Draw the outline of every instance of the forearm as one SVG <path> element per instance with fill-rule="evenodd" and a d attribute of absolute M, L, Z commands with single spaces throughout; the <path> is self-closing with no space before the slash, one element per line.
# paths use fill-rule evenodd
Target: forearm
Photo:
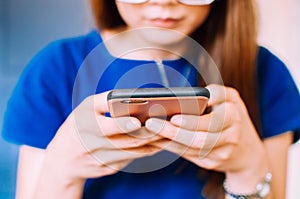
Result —
<path fill-rule="evenodd" d="M 226 179 L 224 183 L 224 188 L 226 193 L 226 198 L 262 198 L 266 199 L 268 198 L 272 198 L 272 184 L 273 178 L 270 161 L 269 162 L 268 154 L 264 146 L 265 145 L 257 145 L 256 149 L 257 151 L 253 151 L 253 156 L 248 158 L 247 160 L 240 160 L 246 163 L 245 166 L 237 170 L 230 170 L 226 172 Z M 238 197 L 238 195 L 242 196 L 244 197 Z"/>
<path fill-rule="evenodd" d="M 51 166 L 52 164 L 46 162 L 45 150 L 39 149 L 33 147 L 25 146 L 21 146 L 19 155 L 18 168 L 17 184 L 16 197 L 17 199 L 52 198 L 73 198 L 71 199 L 81 198 L 84 180 L 72 180 L 66 177 L 66 174 L 63 174 L 62 169 L 58 170 L 59 167 L 55 167 Z M 61 165 L 61 162 L 57 162 L 56 165 Z"/>
<path fill-rule="evenodd" d="M 232 190 L 236 191 L 238 193 L 247 193 L 254 190 L 256 185 L 263 180 L 264 176 L 268 171 L 272 173 L 271 187 L 271 191 L 269 195 L 264 198 L 269 199 L 281 199 L 285 198 L 286 182 L 286 173 L 287 157 L 288 149 L 292 141 L 292 134 L 290 131 L 289 133 L 285 133 L 279 136 L 273 137 L 268 139 L 264 141 L 264 146 L 266 153 L 261 159 L 260 163 L 255 161 L 255 165 L 249 165 L 248 173 L 240 173 L 236 175 L 231 174 L 227 175 L 227 180 Z M 232 198 L 228 194 L 225 198 Z"/>
<path fill-rule="evenodd" d="M 50 199 L 56 198 L 71 199 L 82 198 L 83 189 L 85 180 L 73 180 L 65 178 L 65 176 L 60 175 L 47 167 L 43 167 L 41 171 L 35 190 L 33 199 L 41 199 L 39 198 Z"/>

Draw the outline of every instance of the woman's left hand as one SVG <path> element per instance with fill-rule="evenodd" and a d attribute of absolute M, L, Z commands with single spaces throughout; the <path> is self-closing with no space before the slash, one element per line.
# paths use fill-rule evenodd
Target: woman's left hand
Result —
<path fill-rule="evenodd" d="M 257 132 L 250 118 L 245 105 L 235 89 L 218 85 L 211 85 L 207 87 L 210 90 L 211 96 L 209 103 L 212 109 L 210 113 L 198 116 L 192 115 L 177 115 L 173 116 L 170 122 L 158 119 L 149 119 L 146 123 L 146 128 L 156 133 L 165 138 L 165 139 L 154 142 L 151 144 L 177 154 L 203 168 L 225 172 L 226 177 L 238 182 L 244 177 L 249 180 L 249 176 L 256 175 L 260 180 L 269 169 L 266 152 Z M 257 179 L 253 180 L 257 182 Z"/>

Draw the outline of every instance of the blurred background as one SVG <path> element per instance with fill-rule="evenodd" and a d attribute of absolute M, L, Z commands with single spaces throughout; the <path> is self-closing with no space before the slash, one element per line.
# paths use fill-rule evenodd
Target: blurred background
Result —
<path fill-rule="evenodd" d="M 87 11 L 87 1 L 79 0 L 53 0 L 49 1 L 43 0 L 0 0 L 0 129 L 2 129 L 2 120 L 7 101 L 16 82 L 20 74 L 25 66 L 34 55 L 49 42 L 60 38 L 80 35 L 87 32 L 90 26 L 90 16 Z M 15 196 L 16 171 L 17 167 L 18 147 L 4 141 L 0 137 L 0 199 L 13 199 Z"/>
<path fill-rule="evenodd" d="M 34 55 L 49 42 L 59 38 L 76 36 L 88 32 L 92 26 L 92 22 L 88 8 L 88 1 L 78 0 L 54 0 L 50 1 L 42 0 L 1 0 L 0 3 L 0 129 L 2 129 L 2 120 L 7 101 L 18 78 L 25 66 Z M 288 66 L 298 86 L 300 85 L 300 40 L 298 37 L 300 34 L 300 21 L 296 20 L 300 18 L 300 1 L 296 0 L 257 0 L 259 19 L 259 35 L 258 42 L 267 47 L 281 58 Z M 18 147 L 12 144 L 7 143 L 0 138 L 0 199 L 13 199 L 15 195 Z M 300 198 L 299 189 L 296 188 L 296 180 L 300 181 L 300 146 L 298 143 L 291 147 L 289 166 L 288 194 L 287 198 L 292 199 Z"/>

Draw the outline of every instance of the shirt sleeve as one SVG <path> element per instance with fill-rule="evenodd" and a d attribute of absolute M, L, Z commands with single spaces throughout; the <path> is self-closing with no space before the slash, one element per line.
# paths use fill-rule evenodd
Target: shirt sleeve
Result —
<path fill-rule="evenodd" d="M 300 98 L 299 91 L 287 67 L 279 59 L 266 49 L 261 48 L 259 54 L 258 74 L 260 87 L 260 108 L 262 125 L 263 133 L 263 137 L 269 137 L 283 133 L 289 131 L 295 132 L 295 137 L 299 137 L 300 123 Z"/>
<path fill-rule="evenodd" d="M 61 81 L 67 79 L 65 70 L 61 66 L 69 63 L 63 63 L 60 53 L 59 44 L 54 42 L 45 48 L 34 57 L 22 73 L 18 82 L 8 102 L 4 118 L 2 133 L 4 139 L 15 144 L 23 144 L 41 148 L 45 148 L 52 139 L 56 132 L 71 110 L 68 100 L 69 90 L 70 85 L 66 84 L 67 81 Z"/>

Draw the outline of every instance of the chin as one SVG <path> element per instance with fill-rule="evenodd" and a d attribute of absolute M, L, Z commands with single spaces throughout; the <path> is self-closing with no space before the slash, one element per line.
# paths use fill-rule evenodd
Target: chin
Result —
<path fill-rule="evenodd" d="M 173 46 L 177 44 L 179 44 L 186 38 L 188 38 L 189 37 L 181 32 L 180 32 L 170 29 L 163 28 L 159 27 L 148 27 L 144 28 L 139 28 L 139 32 L 138 33 L 141 39 L 142 39 L 149 44 L 152 45 L 160 47 Z"/>

